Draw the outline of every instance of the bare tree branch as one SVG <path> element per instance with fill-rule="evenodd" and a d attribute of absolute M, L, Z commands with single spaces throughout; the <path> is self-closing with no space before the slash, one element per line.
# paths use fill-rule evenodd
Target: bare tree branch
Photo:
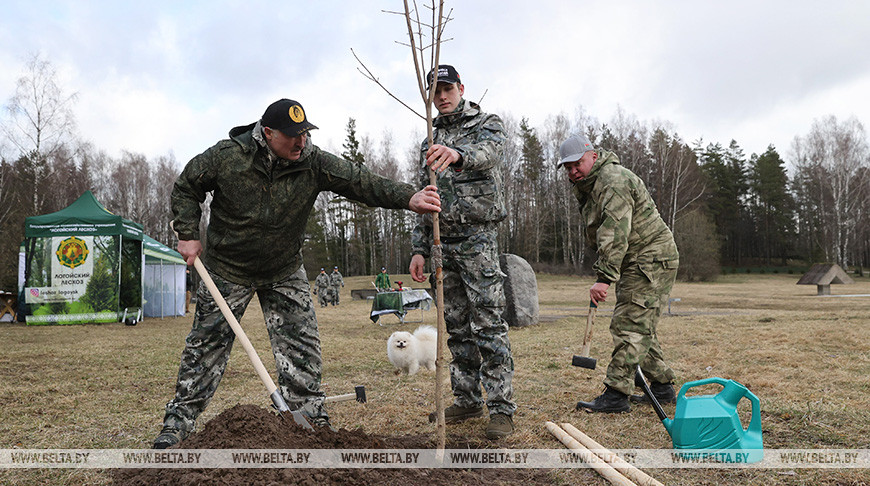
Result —
<path fill-rule="evenodd" d="M 371 72 L 368 68 L 359 58 L 356 54 L 352 47 L 351 52 L 362 67 L 366 71 L 364 72 L 358 68 L 358 71 L 362 73 L 366 78 L 374 82 L 379 86 L 389 95 L 394 99 L 407 108 L 419 117 L 425 120 L 427 118 L 419 113 L 403 101 L 397 97 L 384 86 Z"/>

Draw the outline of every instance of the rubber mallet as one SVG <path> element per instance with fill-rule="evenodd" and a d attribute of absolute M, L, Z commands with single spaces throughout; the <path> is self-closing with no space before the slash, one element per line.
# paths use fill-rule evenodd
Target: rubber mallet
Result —
<path fill-rule="evenodd" d="M 580 355 L 574 355 L 572 359 L 572 365 L 593 370 L 596 368 L 597 360 L 589 356 L 590 354 L 591 339 L 594 317 L 598 305 L 590 299 L 589 306 L 589 310 L 587 316 L 586 330 L 585 331 Z"/>

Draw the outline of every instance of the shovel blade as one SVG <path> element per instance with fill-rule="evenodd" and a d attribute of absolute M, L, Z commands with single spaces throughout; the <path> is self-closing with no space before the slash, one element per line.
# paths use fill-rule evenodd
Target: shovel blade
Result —
<path fill-rule="evenodd" d="M 297 424 L 308 430 L 314 431 L 314 429 L 303 414 L 296 410 L 290 410 L 283 397 L 277 388 L 270 396 L 274 407 L 281 413 L 282 418 L 285 413 L 289 412 L 296 424 Z"/>
<path fill-rule="evenodd" d="M 306 418 L 301 412 L 295 410 L 289 412 L 292 416 L 295 422 L 295 423 L 308 430 L 312 431 L 314 430 L 310 423 L 308 422 Z"/>

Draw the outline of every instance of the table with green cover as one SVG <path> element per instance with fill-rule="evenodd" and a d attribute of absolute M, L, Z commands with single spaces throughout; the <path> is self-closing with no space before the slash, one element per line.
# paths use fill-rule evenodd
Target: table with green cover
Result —
<path fill-rule="evenodd" d="M 430 309 L 432 299 L 428 292 L 424 290 L 404 290 L 400 291 L 380 292 L 374 295 L 370 317 L 373 322 L 378 322 L 380 316 L 386 314 L 394 314 L 404 323 L 406 314 L 411 310 L 420 309 L 421 311 Z"/>

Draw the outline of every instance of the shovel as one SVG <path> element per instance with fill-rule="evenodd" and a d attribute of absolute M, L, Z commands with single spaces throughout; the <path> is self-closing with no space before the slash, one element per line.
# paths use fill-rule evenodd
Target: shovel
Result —
<path fill-rule="evenodd" d="M 313 431 L 314 429 L 301 412 L 290 409 L 274 382 L 271 378 L 240 324 L 232 312 L 201 260 L 197 255 L 194 259 L 194 267 L 209 291 L 236 336 L 242 345 L 257 373 L 270 395 L 274 408 L 278 410 L 282 417 L 284 412 L 290 412 L 295 422 L 304 428 Z M 178 234 L 174 229 L 173 221 L 169 226 L 178 238 Z"/>

